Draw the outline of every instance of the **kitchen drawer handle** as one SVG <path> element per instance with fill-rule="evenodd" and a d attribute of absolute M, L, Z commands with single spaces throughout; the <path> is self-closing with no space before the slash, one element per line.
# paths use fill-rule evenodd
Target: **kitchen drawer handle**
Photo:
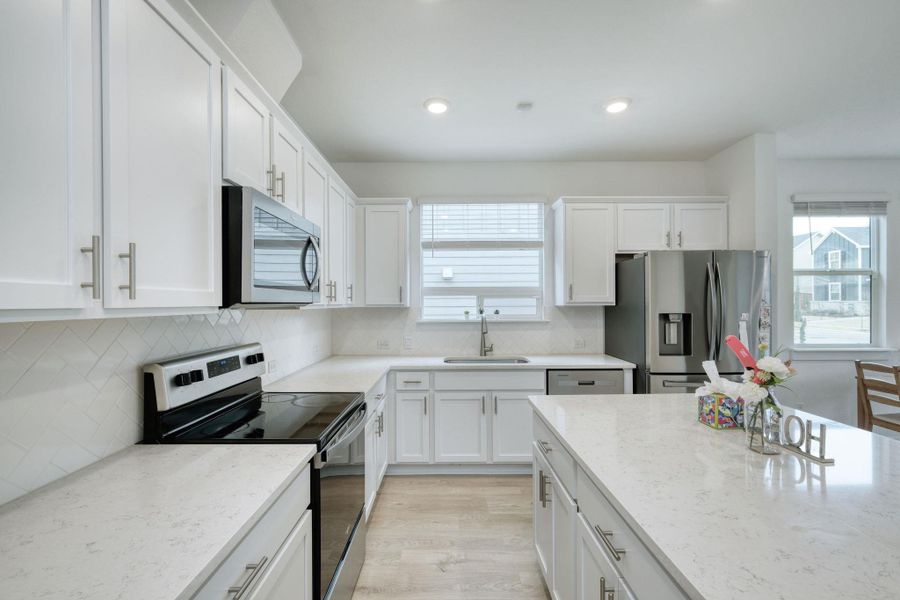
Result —
<path fill-rule="evenodd" d="M 132 242 L 133 243 L 129 243 L 129 249 L 127 253 L 119 253 L 119 258 L 128 260 L 128 284 L 119 286 L 119 290 L 128 290 L 128 296 L 130 300 L 136 299 L 136 244 Z"/>
<path fill-rule="evenodd" d="M 600 594 L 599 596 L 600 600 L 615 600 L 615 590 L 611 590 L 607 589 L 606 584 L 606 578 L 601 576 L 600 579 Z"/>
<path fill-rule="evenodd" d="M 603 530 L 596 524 L 594 528 L 603 543 L 616 561 L 621 561 L 622 555 L 626 553 L 627 550 L 616 548 L 608 538 L 614 535 L 612 531 L 607 531 Z"/>
<path fill-rule="evenodd" d="M 403 380 L 403 384 L 420 384 L 423 382 L 420 380 Z"/>
<path fill-rule="evenodd" d="M 545 476 L 543 470 L 539 470 L 539 500 L 541 503 L 542 508 L 546 508 L 548 503 L 550 503 L 550 500 L 547 495 L 546 488 L 547 481 L 549 478 Z"/>
<path fill-rule="evenodd" d="M 235 594 L 231 600 L 241 600 L 250 588 L 258 576 L 263 570 L 268 561 L 268 556 L 263 556 L 258 563 L 251 563 L 246 565 L 246 570 L 252 571 L 241 586 L 231 587 L 228 588 L 228 593 Z"/>
<path fill-rule="evenodd" d="M 92 253 L 92 281 L 80 283 L 82 288 L 92 288 L 92 298 L 96 300 L 101 298 L 100 280 L 101 274 L 100 256 L 101 252 L 100 243 L 100 237 L 95 234 L 92 238 L 92 243 L 90 247 L 84 247 L 80 248 L 81 253 Z"/>
<path fill-rule="evenodd" d="M 548 442 L 542 440 L 538 440 L 538 443 L 541 449 L 545 454 L 551 452 L 553 449 L 549 444 Z"/>
<path fill-rule="evenodd" d="M 379 401 L 384 398 L 385 393 L 380 393 L 375 396 L 375 400 L 378 401 Z"/>

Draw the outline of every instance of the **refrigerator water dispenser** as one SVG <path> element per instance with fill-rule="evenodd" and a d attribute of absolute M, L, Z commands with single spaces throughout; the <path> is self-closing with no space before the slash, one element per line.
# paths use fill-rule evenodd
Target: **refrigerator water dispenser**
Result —
<path fill-rule="evenodd" d="M 691 356 L 691 313 L 663 313 L 658 315 L 659 321 L 659 354 L 663 356 Z"/>

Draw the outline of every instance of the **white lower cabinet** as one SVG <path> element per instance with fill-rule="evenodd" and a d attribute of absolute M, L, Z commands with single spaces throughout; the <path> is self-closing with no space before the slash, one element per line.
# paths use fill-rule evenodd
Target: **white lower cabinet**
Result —
<path fill-rule="evenodd" d="M 491 394 L 493 401 L 493 410 L 491 418 L 492 448 L 492 459 L 494 463 L 526 463 L 531 460 L 531 446 L 532 442 L 531 429 L 532 409 L 528 399 L 528 395 L 540 395 L 545 392 L 541 390 L 506 392 L 495 392 Z"/>
<path fill-rule="evenodd" d="M 291 532 L 269 564 L 251 593 L 247 596 L 248 600 L 312 600 L 312 512 L 307 511 Z"/>
<path fill-rule="evenodd" d="M 365 429 L 365 492 L 366 496 L 365 505 L 365 513 L 367 519 L 371 511 L 387 468 L 388 456 L 385 416 L 386 403 L 383 393 L 374 399 L 374 410 L 370 411 L 370 416 Z"/>
<path fill-rule="evenodd" d="M 634 596 L 617 574 L 604 553 L 598 534 L 594 532 L 583 516 L 579 515 L 576 520 L 575 571 L 576 575 L 575 586 L 575 600 L 634 600 Z"/>
<path fill-rule="evenodd" d="M 572 600 L 575 596 L 575 527 L 578 510 L 576 502 L 559 480 L 553 477 L 551 481 L 552 491 L 553 551 L 553 564 L 552 595 L 555 600 Z"/>
<path fill-rule="evenodd" d="M 311 467 L 307 466 L 274 502 L 232 551 L 215 569 L 213 573 L 193 597 L 194 600 L 229 600 L 236 597 L 258 600 L 312 599 L 312 514 L 309 509 L 311 494 L 310 485 Z"/>
<path fill-rule="evenodd" d="M 428 391 L 420 391 L 416 392 L 395 392 L 395 445 L 396 463 L 426 463 L 431 462 L 431 425 L 428 407 Z"/>
<path fill-rule="evenodd" d="M 552 492 L 550 468 L 540 451 L 535 447 L 533 457 L 533 519 L 534 543 L 539 565 L 549 589 L 553 589 L 553 537 Z"/>
<path fill-rule="evenodd" d="M 479 463 L 486 462 L 488 458 L 487 433 L 487 393 L 459 391 L 457 392 L 436 392 L 434 406 L 435 462 L 456 463 L 474 462 Z"/>

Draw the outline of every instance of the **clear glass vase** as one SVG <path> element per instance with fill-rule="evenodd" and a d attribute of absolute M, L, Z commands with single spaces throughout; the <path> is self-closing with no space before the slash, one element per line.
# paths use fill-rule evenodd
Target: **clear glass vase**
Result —
<path fill-rule="evenodd" d="M 769 395 L 760 401 L 745 402 L 745 426 L 747 445 L 751 450 L 763 454 L 777 454 L 781 439 L 781 428 L 782 408 L 770 390 Z"/>

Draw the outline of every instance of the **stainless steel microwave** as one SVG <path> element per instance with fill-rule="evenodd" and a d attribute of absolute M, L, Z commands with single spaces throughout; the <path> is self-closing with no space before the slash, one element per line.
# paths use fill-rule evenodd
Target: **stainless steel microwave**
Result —
<path fill-rule="evenodd" d="M 223 307 L 284 307 L 316 303 L 320 296 L 320 277 L 322 264 L 320 227 L 297 214 L 281 203 L 250 187 L 224 186 L 222 214 L 223 232 Z"/>

